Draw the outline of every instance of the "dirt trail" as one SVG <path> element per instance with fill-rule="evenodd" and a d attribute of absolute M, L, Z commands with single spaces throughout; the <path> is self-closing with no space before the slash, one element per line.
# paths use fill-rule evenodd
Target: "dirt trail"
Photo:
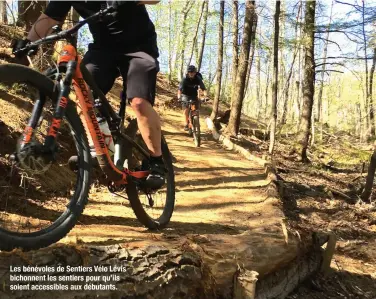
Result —
<path fill-rule="evenodd" d="M 176 206 L 169 227 L 161 232 L 151 233 L 139 224 L 128 204 L 127 200 L 109 193 L 104 187 L 94 188 L 90 195 L 88 204 L 78 224 L 62 242 L 76 241 L 81 243 L 137 242 L 155 238 L 158 234 L 176 234 L 180 235 L 191 234 L 238 234 L 251 228 L 267 227 L 277 223 L 282 215 L 279 209 L 270 205 L 263 204 L 267 196 L 265 190 L 269 182 L 266 178 L 263 168 L 256 164 L 241 158 L 239 154 L 227 151 L 218 145 L 205 130 L 204 116 L 201 117 L 202 137 L 202 145 L 199 149 L 195 147 L 192 139 L 182 129 L 180 112 L 171 110 L 164 110 L 161 116 L 163 120 L 163 130 L 174 159 L 176 187 Z"/>

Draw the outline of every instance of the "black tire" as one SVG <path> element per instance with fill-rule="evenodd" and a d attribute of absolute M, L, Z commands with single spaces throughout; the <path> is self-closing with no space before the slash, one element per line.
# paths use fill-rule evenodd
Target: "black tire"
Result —
<path fill-rule="evenodd" d="M 166 226 L 170 221 L 174 209 L 175 201 L 175 190 L 174 171 L 173 167 L 171 154 L 165 139 L 162 135 L 161 145 L 162 155 L 165 165 L 167 169 L 166 182 L 166 194 L 165 205 L 162 214 L 158 217 L 154 217 L 147 212 L 144 206 L 141 201 L 139 196 L 142 192 L 138 188 L 135 182 L 130 179 L 126 187 L 126 192 L 132 208 L 138 220 L 145 226 L 150 229 L 160 229 Z M 143 141 L 139 142 L 141 137 L 137 135 L 134 140 L 145 149 L 147 149 Z M 135 159 L 135 150 L 137 153 L 137 149 L 134 146 L 131 152 L 132 157 L 128 157 L 128 159 Z M 138 157 L 137 160 L 141 160 Z"/>
<path fill-rule="evenodd" d="M 11 250 L 15 248 L 21 248 L 25 250 L 37 249 L 48 246 L 56 242 L 65 236 L 73 228 L 87 203 L 90 184 L 90 153 L 87 139 L 83 125 L 77 113 L 75 103 L 69 102 L 66 111 L 65 120 L 70 126 L 77 151 L 80 158 L 79 161 L 76 183 L 74 189 L 74 193 L 70 199 L 69 204 L 59 217 L 50 225 L 38 231 L 28 233 L 22 232 L 17 232 L 6 230 L 0 227 L 0 250 Z M 4 65 L 0 65 L 0 83 L 12 84 L 19 83 L 25 83 L 30 84 L 50 99 L 57 99 L 58 91 L 53 81 L 44 75 L 27 67 L 15 64 L 8 64 Z"/>
<path fill-rule="evenodd" d="M 196 147 L 200 147 L 201 142 L 200 127 L 199 117 L 200 116 L 196 115 L 192 117 L 193 133 L 194 142 Z"/>

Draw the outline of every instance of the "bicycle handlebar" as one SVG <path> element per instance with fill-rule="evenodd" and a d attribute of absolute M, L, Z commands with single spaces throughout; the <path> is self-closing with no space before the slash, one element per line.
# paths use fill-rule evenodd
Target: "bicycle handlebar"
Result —
<path fill-rule="evenodd" d="M 23 52 L 27 53 L 34 48 L 39 45 L 48 43 L 64 39 L 67 39 L 73 35 L 82 27 L 90 22 L 93 22 L 101 19 L 116 11 L 117 10 L 113 7 L 109 7 L 94 14 L 81 21 L 79 21 L 76 25 L 71 28 L 43 38 L 31 43 L 27 44 L 25 47 L 14 52 L 15 55 L 19 52 Z"/>

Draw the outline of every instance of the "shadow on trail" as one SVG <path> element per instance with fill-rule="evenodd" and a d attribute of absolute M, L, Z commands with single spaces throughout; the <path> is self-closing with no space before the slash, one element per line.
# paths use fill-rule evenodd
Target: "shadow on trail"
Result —
<path fill-rule="evenodd" d="M 176 184 L 177 187 L 192 186 L 203 186 L 212 185 L 214 190 L 216 188 L 215 185 L 223 183 L 223 184 L 230 183 L 242 183 L 246 182 L 264 180 L 267 178 L 266 174 L 248 174 L 250 175 L 236 176 L 228 177 L 222 176 L 206 179 L 199 179 L 187 181 L 177 181 Z"/>
<path fill-rule="evenodd" d="M 175 169 L 179 171 L 190 172 L 194 172 L 206 170 L 209 171 L 221 171 L 236 172 L 240 172 L 245 173 L 248 171 L 249 173 L 249 169 L 245 167 L 231 167 L 223 166 L 217 167 L 213 166 L 207 167 L 184 167 L 174 166 Z M 252 171 L 261 170 L 263 171 L 265 169 L 261 168 L 252 168 Z"/>
<path fill-rule="evenodd" d="M 189 206 L 178 206 L 176 207 L 176 211 L 183 212 L 187 211 L 202 210 L 206 210 L 217 209 L 232 206 L 240 205 L 244 204 L 248 204 L 251 202 L 247 201 L 240 201 L 236 202 L 223 202 L 217 203 L 219 202 L 213 203 L 207 203 L 193 204 Z"/>
<path fill-rule="evenodd" d="M 199 223 L 189 222 L 171 221 L 167 228 L 157 231 L 149 230 L 145 228 L 145 231 L 139 233 L 149 233 L 151 232 L 169 234 L 176 234 L 178 230 L 180 235 L 183 235 L 191 233 L 197 233 L 199 231 L 203 234 L 239 234 L 242 230 L 246 230 L 248 228 L 245 226 L 232 226 L 221 224 Z M 87 226 L 94 225 L 116 225 L 123 226 L 144 228 L 138 221 L 136 218 L 121 217 L 115 216 L 97 216 L 81 215 L 77 224 L 78 225 L 83 225 Z M 94 238 L 96 236 L 96 232 L 91 232 Z"/>
<path fill-rule="evenodd" d="M 211 186 L 199 188 L 197 187 L 192 188 L 184 189 L 177 188 L 176 191 L 191 192 L 196 192 L 214 190 L 222 190 L 241 189 L 247 190 L 251 189 L 255 189 L 264 190 L 262 189 L 267 187 L 265 186 L 259 186 L 255 185 L 257 186 L 248 186 L 244 187 L 234 186 Z"/>

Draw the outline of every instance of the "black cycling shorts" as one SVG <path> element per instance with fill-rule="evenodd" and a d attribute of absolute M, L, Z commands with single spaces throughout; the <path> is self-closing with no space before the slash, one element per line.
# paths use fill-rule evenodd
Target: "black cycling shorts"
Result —
<path fill-rule="evenodd" d="M 142 98 L 148 100 L 153 106 L 155 101 L 156 77 L 159 70 L 159 64 L 157 59 L 144 52 L 129 53 L 125 54 L 120 53 L 116 53 L 106 50 L 89 49 L 83 58 L 83 62 L 93 77 L 96 83 L 103 93 L 107 94 L 111 89 L 116 79 L 120 74 L 123 78 L 125 88 L 127 98 L 130 102 L 133 98 Z"/>

